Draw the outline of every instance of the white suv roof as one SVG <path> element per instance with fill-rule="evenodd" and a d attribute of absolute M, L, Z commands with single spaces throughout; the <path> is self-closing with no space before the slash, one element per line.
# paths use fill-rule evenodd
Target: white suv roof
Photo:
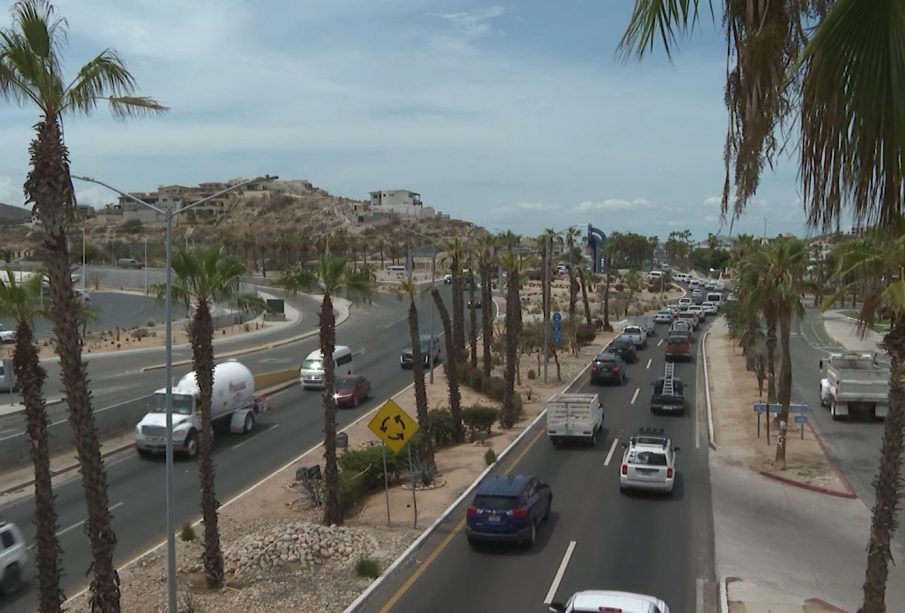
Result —
<path fill-rule="evenodd" d="M 589 590 L 575 593 L 568 602 L 565 609 L 566 612 L 610 612 L 633 613 L 669 613 L 669 607 L 661 600 L 651 596 L 633 593 L 617 591 Z"/>

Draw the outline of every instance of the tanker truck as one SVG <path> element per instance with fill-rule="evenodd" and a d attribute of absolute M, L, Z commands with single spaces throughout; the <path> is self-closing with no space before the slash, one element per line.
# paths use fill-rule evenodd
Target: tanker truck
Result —
<path fill-rule="evenodd" d="M 250 370 L 237 361 L 228 361 L 216 365 L 214 369 L 211 412 L 212 426 L 227 429 L 233 433 L 247 433 L 253 430 L 257 413 L 265 409 L 263 398 L 256 398 L 254 378 Z M 198 435 L 201 428 L 200 393 L 194 372 L 190 372 L 181 378 L 172 390 L 172 413 L 174 451 L 194 459 L 198 451 Z M 135 431 L 135 441 L 138 454 L 144 457 L 166 450 L 166 392 L 165 388 L 154 392 L 150 398 L 148 412 L 137 425 Z"/>

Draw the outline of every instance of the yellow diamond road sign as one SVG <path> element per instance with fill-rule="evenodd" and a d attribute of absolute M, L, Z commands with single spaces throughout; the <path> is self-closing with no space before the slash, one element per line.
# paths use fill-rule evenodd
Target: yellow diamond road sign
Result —
<path fill-rule="evenodd" d="M 392 400 L 387 400 L 368 424 L 369 428 L 391 449 L 396 453 L 416 434 L 419 428 L 418 424 Z"/>

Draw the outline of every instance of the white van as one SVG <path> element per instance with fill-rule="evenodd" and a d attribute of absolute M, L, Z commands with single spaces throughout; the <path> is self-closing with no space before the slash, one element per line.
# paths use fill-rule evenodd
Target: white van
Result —
<path fill-rule="evenodd" d="M 662 271 L 654 270 L 653 270 L 648 273 L 648 278 L 651 280 L 660 280 L 663 274 Z"/>
<path fill-rule="evenodd" d="M 715 304 L 718 308 L 722 306 L 724 302 L 723 293 L 721 292 L 706 293 L 706 300 Z"/>
<path fill-rule="evenodd" d="M 324 389 L 324 364 L 323 355 L 319 349 L 310 353 L 305 359 L 300 370 L 300 383 L 304 389 Z M 335 376 L 352 374 L 353 370 L 351 349 L 347 346 L 336 345 L 333 354 Z"/>
<path fill-rule="evenodd" d="M 686 283 L 689 281 L 690 275 L 687 273 L 675 273 L 672 277 L 677 281 L 681 282 Z"/>

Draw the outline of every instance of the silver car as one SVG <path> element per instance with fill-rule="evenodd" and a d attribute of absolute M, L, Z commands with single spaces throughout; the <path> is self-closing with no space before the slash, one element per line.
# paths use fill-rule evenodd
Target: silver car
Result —
<path fill-rule="evenodd" d="M 637 435 L 631 437 L 628 444 L 623 444 L 625 450 L 620 470 L 620 491 L 624 492 L 631 489 L 672 493 L 676 477 L 676 460 L 679 447 L 673 446 L 670 439 L 661 430 L 641 429 Z"/>

